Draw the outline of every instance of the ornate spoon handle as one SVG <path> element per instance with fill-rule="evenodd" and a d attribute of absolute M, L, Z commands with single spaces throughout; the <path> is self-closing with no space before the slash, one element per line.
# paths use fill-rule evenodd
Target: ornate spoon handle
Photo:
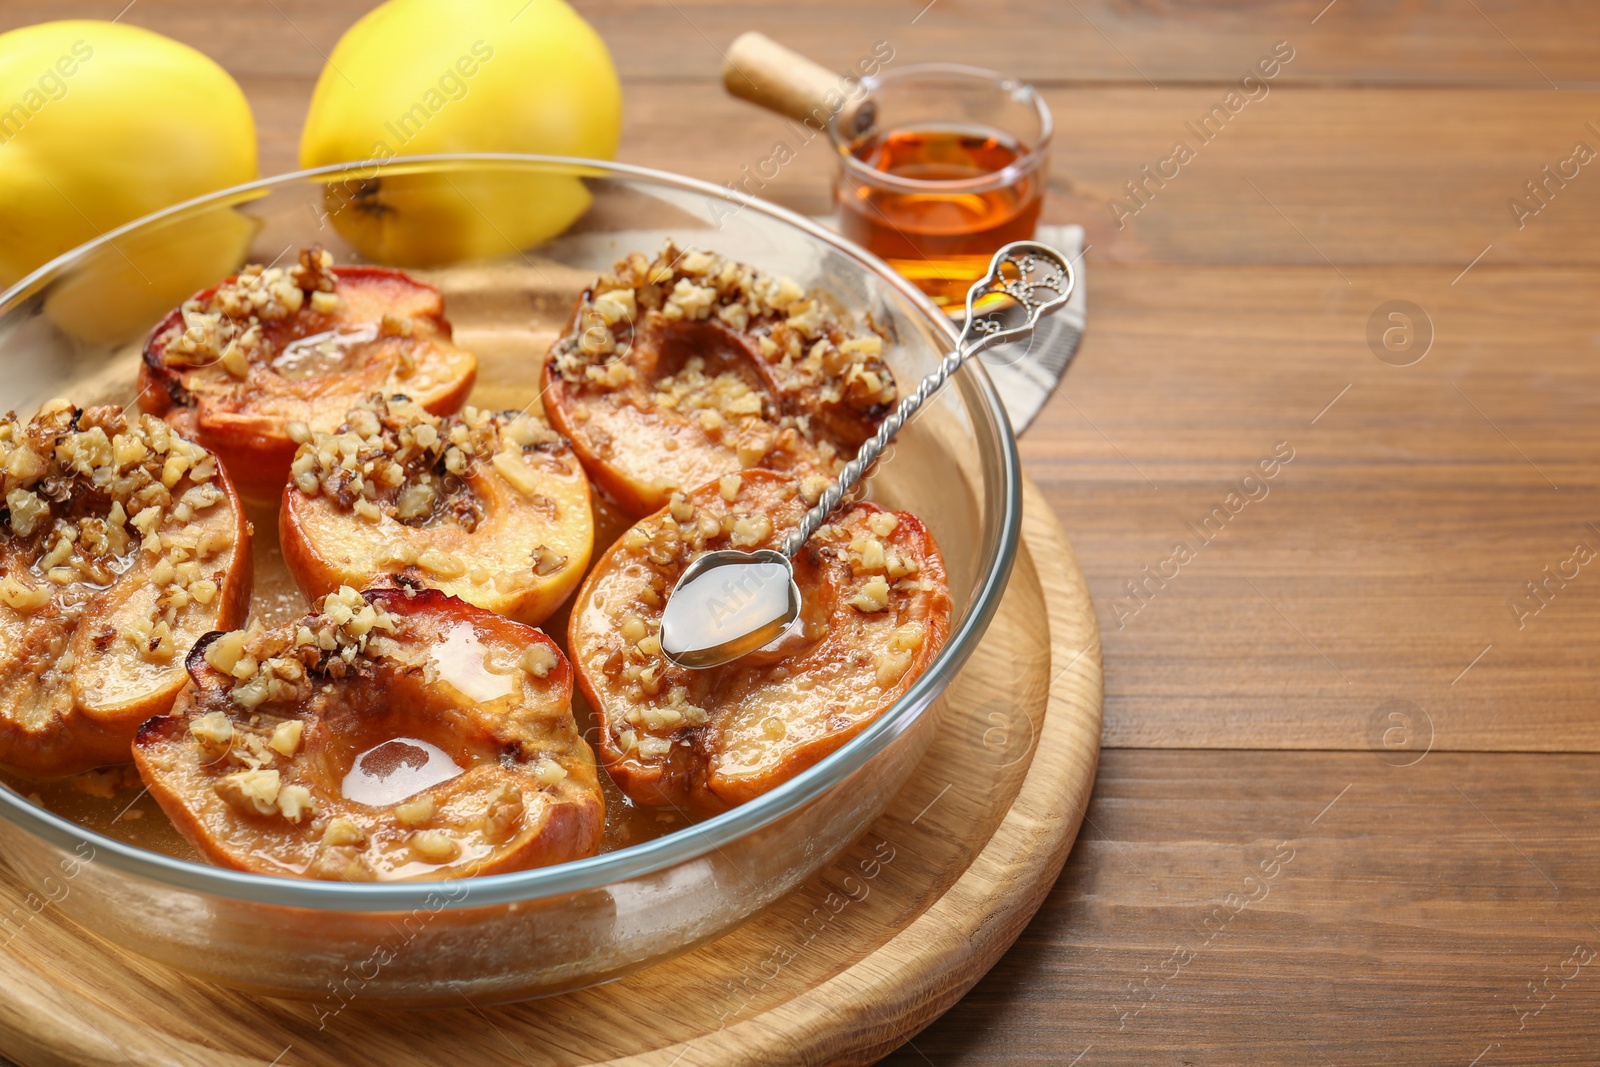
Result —
<path fill-rule="evenodd" d="M 875 434 L 861 446 L 856 455 L 785 538 L 779 551 L 792 559 L 867 472 L 899 430 L 968 358 L 995 343 L 1018 339 L 1031 333 L 1041 317 L 1065 303 L 1075 286 L 1075 272 L 1059 251 L 1037 242 L 1015 242 L 1002 247 L 992 259 L 988 273 L 968 290 L 966 305 L 966 322 L 955 348 L 884 418 Z M 976 302 L 993 296 L 995 307 L 975 312 Z"/>

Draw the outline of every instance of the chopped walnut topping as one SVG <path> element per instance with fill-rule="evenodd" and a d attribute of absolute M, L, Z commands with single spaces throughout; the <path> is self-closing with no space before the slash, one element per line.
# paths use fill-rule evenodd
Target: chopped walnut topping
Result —
<path fill-rule="evenodd" d="M 891 638 L 890 647 L 896 651 L 914 652 L 920 649 L 926 637 L 927 627 L 922 621 L 910 621 L 897 628 Z"/>
<path fill-rule="evenodd" d="M 37 495 L 24 489 L 16 488 L 6 494 L 6 503 L 10 512 L 10 522 L 14 533 L 20 536 L 28 536 L 37 528 L 41 520 L 49 515 L 49 504 Z M 27 452 L 30 456 L 35 454 Z"/>
<path fill-rule="evenodd" d="M 567 556 L 555 552 L 547 546 L 541 545 L 533 552 L 533 569 L 535 574 L 542 576 L 548 576 L 561 570 L 567 564 Z"/>
<path fill-rule="evenodd" d="M 886 688 L 898 681 L 909 667 L 912 657 L 911 653 L 902 650 L 878 654 L 874 657 L 875 679 L 879 686 Z"/>
<path fill-rule="evenodd" d="M 885 546 L 877 537 L 867 534 L 852 540 L 848 548 L 848 553 L 853 571 L 858 574 L 863 573 L 882 573 L 886 568 Z"/>
<path fill-rule="evenodd" d="M 523 459 L 520 450 L 507 450 L 495 453 L 491 461 L 494 468 L 513 488 L 523 495 L 530 498 L 538 494 L 539 482 L 535 474 L 527 465 Z"/>
<path fill-rule="evenodd" d="M 800 483 L 800 496 L 809 505 L 815 505 L 832 483 L 832 479 L 818 475 L 811 475 L 803 478 Z"/>
<path fill-rule="evenodd" d="M 226 752 L 231 745 L 234 734 L 232 722 L 224 712 L 213 711 L 198 717 L 190 723 L 189 729 L 210 759 Z"/>
<path fill-rule="evenodd" d="M 526 809 L 522 791 L 514 786 L 501 785 L 489 799 L 483 822 L 483 833 L 486 839 L 495 844 L 502 844 L 510 840 L 522 825 Z M 547 764 L 560 769 L 559 765 L 547 760 L 540 763 L 538 768 L 541 773 Z M 561 776 L 566 777 L 563 770 Z M 540 784 L 556 784 L 544 782 Z"/>
<path fill-rule="evenodd" d="M 887 511 L 880 511 L 869 516 L 866 523 L 873 534 L 880 538 L 885 538 L 890 536 L 898 525 L 899 520 L 894 513 Z"/>
<path fill-rule="evenodd" d="M 32 614 L 47 605 L 52 597 L 48 588 L 29 586 L 12 574 L 0 580 L 0 601 L 22 614 Z"/>
<path fill-rule="evenodd" d="M 846 601 L 848 605 L 864 613 L 872 613 L 886 610 L 889 603 L 889 587 L 883 576 L 875 575 L 862 585 L 860 592 Z"/>
<path fill-rule="evenodd" d="M 303 722 L 297 719 L 289 719 L 281 722 L 275 727 L 268 743 L 273 750 L 286 757 L 293 757 L 299 750 L 303 732 Z"/>
<path fill-rule="evenodd" d="M 231 674 L 243 656 L 245 635 L 245 631 L 234 631 L 225 634 L 211 642 L 206 648 L 203 656 L 209 664 L 224 674 Z"/>
<path fill-rule="evenodd" d="M 746 549 L 755 547 L 771 536 L 773 529 L 770 519 L 766 515 L 758 514 L 735 519 L 730 538 L 731 545 L 736 548 Z"/>
<path fill-rule="evenodd" d="M 541 759 L 535 768 L 534 776 L 541 786 L 549 787 L 558 784 L 567 777 L 567 772 L 558 762 L 548 759 Z"/>
<path fill-rule="evenodd" d="M 927 632 L 926 624 L 919 621 L 910 621 L 894 629 L 890 638 L 887 651 L 878 654 L 874 660 L 876 683 L 881 687 L 887 688 L 901 679 L 925 641 Z"/>
<path fill-rule="evenodd" d="M 278 794 L 276 803 L 279 812 L 289 821 L 297 824 L 309 818 L 315 812 L 313 801 L 309 788 L 301 785 L 291 784 L 282 787 Z"/>
<path fill-rule="evenodd" d="M 521 659 L 520 664 L 524 670 L 535 677 L 543 679 L 558 665 L 559 660 L 554 650 L 544 643 L 537 643 L 529 646 Z"/>
<path fill-rule="evenodd" d="M 227 498 L 213 455 L 175 434 L 153 416 L 128 414 L 115 407 L 79 409 L 66 400 L 54 400 L 25 424 L 13 413 L 0 420 L 0 542 L 16 541 L 25 564 L 0 579 L 0 604 L 25 615 L 40 612 L 56 600 L 64 610 L 77 610 L 137 563 L 147 564 L 149 580 L 159 588 L 153 610 L 116 635 L 133 643 L 147 661 L 168 664 L 180 651 L 172 633 L 183 628 L 181 616 L 191 604 L 210 605 L 218 598 L 220 572 L 201 567 L 194 554 L 202 538 L 213 548 L 220 532 L 231 545 L 233 535 L 208 522 L 202 535 L 190 529 Z"/>
<path fill-rule="evenodd" d="M 467 563 L 456 554 L 444 552 L 430 547 L 423 550 L 418 557 L 418 564 L 422 569 L 439 578 L 447 580 L 457 578 L 467 573 Z"/>
<path fill-rule="evenodd" d="M 256 626 L 246 631 L 233 631 L 213 639 L 204 652 L 205 661 L 226 677 L 233 703 L 249 712 L 269 703 L 291 703 L 307 698 L 315 681 L 324 678 L 340 678 L 351 672 L 360 658 L 382 658 L 390 646 L 383 643 L 384 636 L 399 633 L 400 619 L 347 586 L 324 597 L 319 610 L 306 618 L 292 639 Z M 270 751 L 292 757 L 302 741 L 303 724 L 293 719 L 279 724 L 268 738 L 261 738 L 262 758 L 270 760 Z"/>
<path fill-rule="evenodd" d="M 366 833 L 361 826 L 348 817 L 336 816 L 328 821 L 322 839 L 323 844 L 334 847 L 359 845 L 366 840 Z"/>
<path fill-rule="evenodd" d="M 322 496 L 378 527 L 388 519 L 410 527 L 450 521 L 472 533 L 483 519 L 483 505 L 466 480 L 470 469 L 490 469 L 522 496 L 538 500 L 539 478 L 528 457 L 538 454 L 566 456 L 567 445 L 540 417 L 514 412 L 493 413 L 469 407 L 456 416 L 439 417 L 401 396 L 386 400 L 378 395 L 350 410 L 336 433 L 305 433 L 290 470 L 295 488 L 307 496 Z M 452 558 L 408 559 L 399 547 L 389 553 L 392 562 L 417 563 L 441 577 L 458 577 L 466 572 L 465 564 Z"/>
<path fill-rule="evenodd" d="M 637 750 L 641 756 L 648 759 L 663 757 L 671 752 L 673 742 L 668 738 L 659 737 L 648 735 L 642 735 L 637 738 Z"/>
<path fill-rule="evenodd" d="M 289 269 L 291 279 L 297 287 L 308 293 L 319 292 L 332 295 L 336 289 L 336 277 L 332 270 L 334 261 L 332 255 L 316 244 L 300 251 L 297 265 Z"/>
<path fill-rule="evenodd" d="M 883 338 L 874 331 L 847 331 L 833 311 L 789 278 L 770 275 L 705 250 L 680 251 L 669 242 L 653 261 L 636 252 L 615 264 L 612 274 L 599 278 L 579 309 L 578 320 L 582 327 L 560 340 L 554 350 L 557 369 L 567 381 L 614 389 L 627 385 L 633 378 L 612 354 L 628 346 L 640 315 L 657 315 L 666 320 L 704 321 L 712 318 L 734 330 L 755 334 L 758 352 L 781 369 L 779 377 L 784 393 L 820 390 L 828 402 L 843 401 L 861 409 L 892 403 L 897 395 L 892 377 L 882 359 Z"/>
<path fill-rule="evenodd" d="M 251 769 L 228 774 L 217 780 L 214 789 L 221 798 L 239 810 L 260 815 L 278 814 L 277 803 L 280 790 L 280 773 L 276 770 Z"/>
<path fill-rule="evenodd" d="M 412 850 L 422 861 L 434 864 L 443 864 L 451 862 L 458 858 L 461 852 L 460 844 L 452 837 L 442 832 L 434 830 L 422 830 L 412 834 L 409 843 Z"/>
<path fill-rule="evenodd" d="M 329 315 L 339 307 L 331 255 L 317 246 L 301 251 L 298 265 L 289 268 L 267 267 L 260 264 L 248 264 L 236 277 L 221 284 L 207 298 L 187 300 L 180 309 L 181 323 L 167 341 L 161 357 L 168 365 L 202 366 L 219 362 L 231 376 L 244 380 L 249 374 L 251 357 L 263 349 L 263 324 L 288 318 L 300 312 L 309 296 L 313 311 Z"/>
<path fill-rule="evenodd" d="M 435 804 L 431 795 L 424 793 L 412 799 L 397 805 L 394 810 L 397 819 L 404 827 L 423 827 L 434 818 Z"/>

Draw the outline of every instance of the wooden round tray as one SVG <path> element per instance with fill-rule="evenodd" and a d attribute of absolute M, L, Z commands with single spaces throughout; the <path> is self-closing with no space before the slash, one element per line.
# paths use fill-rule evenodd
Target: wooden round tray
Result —
<path fill-rule="evenodd" d="M 19 1064 L 245 1065 L 610 1064 L 670 1066 L 870 1063 L 898 1046 L 960 998 L 1011 944 L 1050 889 L 1075 838 L 1094 778 L 1101 731 L 1101 650 L 1093 608 L 1071 547 L 1035 485 L 1025 487 L 1024 544 L 1009 589 L 982 644 L 951 688 L 939 735 L 916 775 L 865 836 L 816 877 L 732 933 L 684 956 L 604 986 L 539 1001 L 496 1007 L 463 1002 L 459 1010 L 411 1011 L 266 999 L 213 986 L 125 953 L 43 908 L 0 952 L 0 1051 Z M 31 914 L 27 888 L 0 868 L 0 908 Z"/>

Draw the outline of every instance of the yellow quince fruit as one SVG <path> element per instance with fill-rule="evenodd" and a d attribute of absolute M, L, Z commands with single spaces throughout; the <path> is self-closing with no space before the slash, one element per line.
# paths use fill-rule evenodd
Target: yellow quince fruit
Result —
<path fill-rule="evenodd" d="M 429 173 L 389 162 L 397 157 L 444 153 L 499 152 L 613 158 L 620 134 L 622 92 L 608 50 L 599 35 L 562 0 L 388 0 L 354 25 L 336 45 L 316 87 L 300 144 L 302 167 L 361 161 L 369 165 L 328 184 L 325 207 L 333 227 L 370 260 L 404 266 L 430 266 L 514 254 L 559 234 L 587 209 L 591 199 L 577 168 L 535 173 L 519 166 L 479 164 Z"/>
<path fill-rule="evenodd" d="M 238 84 L 215 62 L 190 47 L 134 25 L 76 19 L 39 24 L 0 34 L 0 287 L 8 286 L 58 255 L 148 213 L 258 177 L 253 114 Z M 114 254 L 128 268 L 119 279 L 114 269 L 102 282 L 137 288 L 129 300 L 160 311 L 205 282 L 188 268 L 187 261 L 145 241 Z M 201 240 L 206 266 L 244 251 L 251 227 L 247 220 L 218 218 L 205 224 L 228 253 L 219 256 L 210 240 Z M 74 323 L 81 333 L 118 333 L 110 319 L 130 310 L 91 306 L 87 309 L 95 321 Z M 184 248 L 196 250 L 192 234 Z"/>

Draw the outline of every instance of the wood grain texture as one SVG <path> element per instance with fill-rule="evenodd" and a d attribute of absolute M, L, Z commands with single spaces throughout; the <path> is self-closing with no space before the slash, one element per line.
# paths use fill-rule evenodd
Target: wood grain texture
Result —
<path fill-rule="evenodd" d="M 1565 90 L 1594 84 L 1600 59 L 1600 12 L 1583 0 L 1530 4 L 1509 0 L 1477 0 L 1471 5 L 1448 0 L 1253 0 L 1249 3 L 1195 3 L 1184 0 L 1015 0 L 1001 11 L 978 0 L 883 0 L 865 4 L 836 0 L 799 4 L 783 0 L 575 0 L 574 5 L 608 39 L 625 79 L 702 80 L 720 67 L 722 50 L 742 31 L 757 29 L 838 70 L 882 39 L 895 45 L 898 61 L 958 61 L 1001 68 L 1043 84 L 1122 83 L 1138 85 L 1237 81 L 1276 40 L 1318 45 L 1305 63 L 1287 69 L 1283 77 L 1312 84 L 1480 84 Z M 375 3 L 370 0 L 255 0 L 230 4 L 224 17 L 206 0 L 139 0 L 123 19 L 196 44 L 240 74 L 314 78 L 340 32 Z M 0 30 L 53 17 L 114 18 L 128 0 L 8 0 L 0 10 Z"/>
<path fill-rule="evenodd" d="M 1087 227 L 1091 267 L 1108 262 L 1199 265 L 1281 263 L 1323 267 L 1334 279 L 1361 266 L 1433 267 L 1449 281 L 1491 243 L 1480 265 L 1600 266 L 1600 247 L 1592 239 L 1600 218 L 1600 162 L 1566 168 L 1578 177 L 1545 189 L 1546 205 L 1524 187 L 1568 160 L 1578 140 L 1599 151 L 1600 92 L 1471 89 L 1374 92 L 1368 89 L 1277 87 L 1201 139 L 1193 130 L 1227 95 L 1226 87 L 1061 88 L 1044 92 L 1057 121 L 1045 218 Z M 730 98 L 718 86 L 695 84 L 630 94 L 620 156 L 762 195 L 814 215 L 830 211 L 831 148 L 820 135 L 808 143 L 787 121 Z M 795 156 L 769 182 L 750 175 L 781 141 Z M 1194 154 L 1187 164 L 1164 164 L 1169 181 L 1157 173 L 1180 141 Z M 1539 211 L 1519 217 L 1509 207 L 1514 198 Z M 1142 201 L 1127 193 L 1128 182 L 1137 182 Z"/>
<path fill-rule="evenodd" d="M 919 771 L 866 835 L 820 874 L 734 932 L 688 955 L 598 988 L 516 1006 L 401 1012 L 350 1001 L 280 1002 L 225 990 L 132 957 L 61 919 L 52 908 L 31 912 L 23 901 L 36 888 L 0 872 L 0 912 L 28 915 L 0 950 L 0 1048 L 27 1067 L 95 1063 L 243 1065 L 268 1061 L 302 1065 L 472 1063 L 749 1065 L 874 1062 L 955 1002 L 998 959 L 1034 913 L 1062 867 L 1088 801 L 1099 751 L 1101 683 L 1098 634 L 1089 597 L 1070 545 L 1036 489 L 1029 485 L 1025 505 L 1025 545 L 1012 583 L 983 643 L 948 692 L 939 734 Z"/>
<path fill-rule="evenodd" d="M 1405 1067 L 1536 1065 L 1594 1063 L 1600 1055 L 1600 892 L 1594 881 L 1594 824 L 1600 817 L 1600 757 L 1431 753 L 1411 767 L 1391 767 L 1368 754 L 1106 751 L 1082 835 L 1062 880 L 1005 961 L 955 1008 L 886 1062 L 894 1067 L 973 1065 L 1086 1065 L 1217 1064 L 1386 1064 Z"/>
<path fill-rule="evenodd" d="M 1600 323 L 1591 272 L 1480 267 L 1454 285 L 1443 271 L 1351 270 L 1348 285 L 1327 267 L 1188 269 L 1102 267 L 1089 271 L 1092 333 L 1060 391 L 1022 442 L 1023 454 L 1082 554 L 1107 639 L 1107 744 L 1166 747 L 1363 748 L 1379 743 L 1370 716 L 1389 699 L 1409 699 L 1433 717 L 1438 749 L 1598 751 L 1600 730 L 1592 698 L 1600 673 L 1590 648 L 1600 628 L 1600 586 L 1587 568 L 1546 585 L 1545 568 L 1562 569 L 1580 541 L 1600 553 L 1595 496 L 1600 436 L 1593 414 L 1600 373 L 1592 354 Z M 1432 349 L 1413 366 L 1380 362 L 1367 343 L 1367 320 L 1390 299 L 1409 299 L 1423 308 L 1435 328 Z M 1239 482 L 1282 441 L 1295 455 L 1274 478 L 1254 481 L 1256 501 Z M 1248 502 L 1206 541 L 1195 530 L 1232 492 Z M 1181 540 L 1195 552 L 1170 580 L 1151 579 Z M 1546 607 L 1527 593 L 1529 581 L 1539 582 Z"/>

